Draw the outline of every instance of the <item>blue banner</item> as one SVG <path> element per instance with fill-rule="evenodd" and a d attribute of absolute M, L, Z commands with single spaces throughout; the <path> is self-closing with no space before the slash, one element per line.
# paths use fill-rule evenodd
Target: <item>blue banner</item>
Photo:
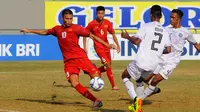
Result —
<path fill-rule="evenodd" d="M 0 61 L 15 61 L 36 60 L 61 60 L 63 59 L 57 40 L 57 38 L 53 36 L 48 36 L 28 35 L 0 35 Z M 135 58 L 138 48 L 126 40 L 122 39 L 123 38 L 118 38 L 119 44 L 120 42 L 121 52 L 118 54 L 115 50 L 111 50 L 111 56 L 113 60 L 132 60 Z M 199 52 L 196 50 L 192 44 L 187 42 L 184 47 L 182 55 L 182 59 L 187 60 L 199 60 L 200 58 Z M 99 60 L 99 59 L 93 47 L 93 40 L 89 39 L 88 40 L 87 44 L 88 48 L 88 57 L 92 60 Z M 199 42 L 200 41 L 199 34 L 195 34 L 197 35 L 194 35 L 195 39 Z M 108 38 L 108 39 L 110 43 L 114 43 L 112 38 L 110 34 Z M 80 38 L 79 43 L 82 48 L 83 45 L 82 38 Z M 120 37 L 120 34 L 117 34 L 117 37 Z"/>
<path fill-rule="evenodd" d="M 57 38 L 52 36 L 47 36 L 29 35 L 0 35 L 0 61 L 7 61 L 26 60 L 63 60 L 62 55 L 58 45 Z"/>

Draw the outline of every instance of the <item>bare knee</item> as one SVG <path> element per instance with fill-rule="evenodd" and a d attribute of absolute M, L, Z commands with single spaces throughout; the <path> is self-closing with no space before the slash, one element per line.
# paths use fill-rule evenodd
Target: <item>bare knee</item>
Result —
<path fill-rule="evenodd" d="M 70 82 L 73 87 L 76 87 L 79 83 L 78 76 L 76 75 L 72 75 L 70 78 Z"/>
<path fill-rule="evenodd" d="M 128 72 L 126 68 L 125 70 L 122 74 L 121 78 L 124 79 L 125 78 L 129 78 L 130 80 L 131 77 Z"/>
<path fill-rule="evenodd" d="M 155 86 L 164 79 L 160 74 L 157 74 L 153 79 L 151 82 L 151 85 L 154 86 Z"/>

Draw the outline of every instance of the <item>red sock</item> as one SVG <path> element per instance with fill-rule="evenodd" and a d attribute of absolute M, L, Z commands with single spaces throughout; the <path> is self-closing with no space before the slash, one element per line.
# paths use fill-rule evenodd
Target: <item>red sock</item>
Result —
<path fill-rule="evenodd" d="M 90 93 L 87 89 L 88 88 L 86 88 L 79 83 L 79 84 L 75 86 L 75 89 L 81 94 L 85 97 L 92 101 L 96 101 L 98 99 Z"/>
<path fill-rule="evenodd" d="M 102 66 L 98 68 L 101 73 L 105 72 L 106 71 L 104 67 L 105 66 Z"/>
<path fill-rule="evenodd" d="M 112 69 L 110 68 L 106 68 L 108 78 L 113 88 L 115 86 L 114 79 L 112 72 Z"/>

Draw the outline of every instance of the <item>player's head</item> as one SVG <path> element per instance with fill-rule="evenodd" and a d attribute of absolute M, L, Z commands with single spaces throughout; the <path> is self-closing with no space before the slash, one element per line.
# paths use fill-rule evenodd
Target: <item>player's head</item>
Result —
<path fill-rule="evenodd" d="M 105 12 L 105 8 L 102 6 L 98 6 L 96 9 L 96 11 L 97 19 L 101 21 L 102 20 L 104 19 Z"/>
<path fill-rule="evenodd" d="M 161 6 L 157 5 L 153 5 L 150 10 L 150 15 L 151 21 L 160 20 L 162 17 L 162 10 Z"/>
<path fill-rule="evenodd" d="M 64 26 L 70 26 L 72 24 L 73 18 L 73 12 L 69 9 L 64 9 L 62 12 L 62 18 Z"/>
<path fill-rule="evenodd" d="M 181 24 L 181 20 L 183 16 L 184 15 L 182 11 L 178 9 L 173 9 L 171 12 L 170 20 L 170 24 L 173 26 L 177 26 L 177 24 Z"/>

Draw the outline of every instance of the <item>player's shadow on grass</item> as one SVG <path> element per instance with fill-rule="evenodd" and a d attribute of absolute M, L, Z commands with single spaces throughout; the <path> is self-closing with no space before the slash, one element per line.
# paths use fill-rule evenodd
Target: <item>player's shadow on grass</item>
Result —
<path fill-rule="evenodd" d="M 70 85 L 54 85 L 53 87 L 64 88 L 68 88 L 73 86 Z"/>
<path fill-rule="evenodd" d="M 125 110 L 113 109 L 115 110 L 111 109 L 100 109 L 102 108 L 98 109 L 98 112 L 127 112 Z"/>
<path fill-rule="evenodd" d="M 153 102 L 154 101 L 156 100 L 144 100 L 143 103 L 143 105 L 151 105 Z M 121 98 L 118 100 L 128 101 L 129 104 L 132 104 L 133 102 L 133 100 L 126 98 Z M 159 102 L 160 102 L 160 101 L 159 100 Z"/>
<path fill-rule="evenodd" d="M 53 87 L 60 88 L 74 88 L 70 85 L 53 85 Z M 89 86 L 85 86 L 87 88 L 91 88 Z"/>
<path fill-rule="evenodd" d="M 78 102 L 63 102 L 59 101 L 47 100 L 41 100 L 27 99 L 15 99 L 18 100 L 22 101 L 35 102 L 47 104 L 58 105 L 80 105 L 78 106 L 88 107 L 84 104 L 86 103 Z"/>

